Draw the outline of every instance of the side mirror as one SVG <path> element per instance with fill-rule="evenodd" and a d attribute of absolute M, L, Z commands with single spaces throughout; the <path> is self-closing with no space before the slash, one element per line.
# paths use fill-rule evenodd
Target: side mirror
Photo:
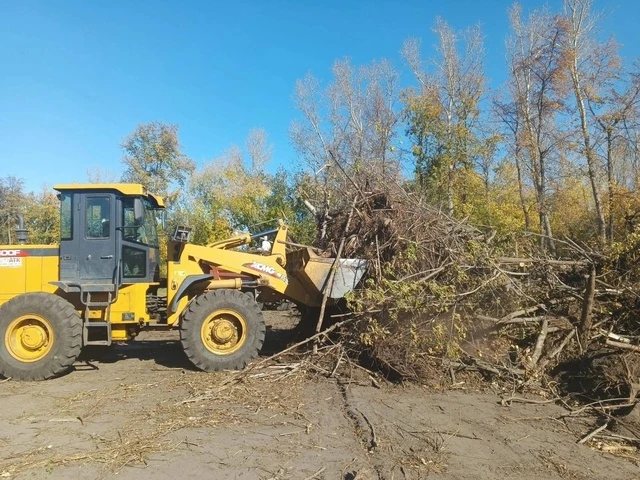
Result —
<path fill-rule="evenodd" d="M 137 223 L 142 221 L 144 220 L 144 216 L 145 210 L 142 200 L 139 198 L 135 198 L 134 201 L 134 218 Z"/>

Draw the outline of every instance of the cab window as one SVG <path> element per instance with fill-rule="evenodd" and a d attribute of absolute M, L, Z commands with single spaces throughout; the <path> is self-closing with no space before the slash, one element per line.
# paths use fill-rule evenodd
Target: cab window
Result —
<path fill-rule="evenodd" d="M 123 198 L 122 201 L 123 210 L 122 214 L 123 222 L 123 236 L 126 241 L 138 243 L 154 247 L 158 247 L 157 229 L 156 225 L 157 221 L 154 214 L 154 211 L 148 201 L 144 200 L 145 209 L 144 218 L 136 221 L 134 211 L 134 202 L 133 198 Z"/>
<path fill-rule="evenodd" d="M 109 197 L 87 197 L 86 203 L 85 222 L 85 233 L 87 239 L 105 239 L 110 237 L 110 201 Z"/>
<path fill-rule="evenodd" d="M 72 240 L 73 236 L 73 223 L 72 196 L 66 193 L 62 193 L 59 195 L 60 201 L 60 234 L 61 240 Z"/>
<path fill-rule="evenodd" d="M 122 245 L 123 271 L 123 276 L 126 278 L 142 278 L 146 276 L 146 254 L 145 250 L 126 245 Z"/>

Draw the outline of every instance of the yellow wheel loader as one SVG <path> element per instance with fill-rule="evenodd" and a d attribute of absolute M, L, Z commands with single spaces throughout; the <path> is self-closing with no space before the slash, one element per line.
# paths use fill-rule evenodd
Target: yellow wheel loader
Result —
<path fill-rule="evenodd" d="M 16 233 L 20 244 L 0 246 L 0 375 L 18 380 L 43 380 L 68 372 L 83 348 L 132 340 L 143 329 L 179 329 L 181 342 L 188 358 L 199 370 L 210 371 L 243 368 L 258 355 L 265 337 L 265 323 L 256 298 L 266 301 L 288 299 L 303 308 L 320 306 L 325 293 L 330 303 L 338 301 L 360 281 L 367 263 L 356 258 L 337 261 L 332 285 L 326 285 L 335 259 L 318 257 L 310 248 L 303 248 L 288 241 L 287 226 L 282 222 L 271 231 L 240 235 L 205 246 L 189 244 L 191 229 L 178 226 L 167 244 L 167 278 L 161 278 L 158 224 L 164 213 L 164 201 L 138 184 L 68 184 L 54 186 L 60 200 L 60 241 L 58 245 L 28 245 L 22 220 Z M 252 241 L 270 237 L 270 250 L 251 248 Z"/>

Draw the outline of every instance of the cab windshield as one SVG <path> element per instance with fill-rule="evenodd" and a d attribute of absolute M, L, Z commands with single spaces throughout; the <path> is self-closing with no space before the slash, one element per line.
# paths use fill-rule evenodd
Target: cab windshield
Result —
<path fill-rule="evenodd" d="M 122 198 L 123 212 L 123 232 L 124 240 L 142 244 L 153 247 L 159 247 L 157 231 L 157 209 L 154 209 L 152 205 L 147 198 L 142 198 L 144 209 L 144 218 L 136 222 L 134 210 L 134 198 Z"/>

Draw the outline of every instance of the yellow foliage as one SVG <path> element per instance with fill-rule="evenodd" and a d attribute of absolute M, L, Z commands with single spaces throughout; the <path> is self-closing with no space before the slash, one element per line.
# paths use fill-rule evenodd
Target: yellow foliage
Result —
<path fill-rule="evenodd" d="M 471 224 L 490 226 L 500 234 L 506 234 L 511 232 L 524 230 L 525 226 L 524 216 L 520 202 L 517 179 L 514 166 L 506 163 L 497 169 L 494 177 L 487 187 L 482 176 L 475 172 L 467 170 L 461 170 L 456 173 L 454 185 L 455 191 L 455 213 L 458 218 L 468 217 Z"/>
<path fill-rule="evenodd" d="M 627 235 L 636 232 L 640 223 L 640 195 L 639 193 L 621 185 L 613 185 L 613 209 L 612 207 L 614 222 L 613 228 L 614 234 L 614 239 L 618 241 L 624 241 Z"/>
<path fill-rule="evenodd" d="M 559 238 L 566 236 L 570 238 L 587 240 L 595 234 L 593 219 L 592 198 L 590 188 L 585 179 L 577 176 L 567 176 L 562 183 L 556 189 L 550 200 L 550 219 L 553 235 Z"/>
<path fill-rule="evenodd" d="M 29 232 L 30 243 L 47 244 L 54 244 L 58 242 L 60 229 L 59 210 L 59 202 L 55 194 L 48 190 L 44 189 L 39 193 L 29 195 L 26 200 L 27 208 L 27 212 L 25 218 Z"/>

